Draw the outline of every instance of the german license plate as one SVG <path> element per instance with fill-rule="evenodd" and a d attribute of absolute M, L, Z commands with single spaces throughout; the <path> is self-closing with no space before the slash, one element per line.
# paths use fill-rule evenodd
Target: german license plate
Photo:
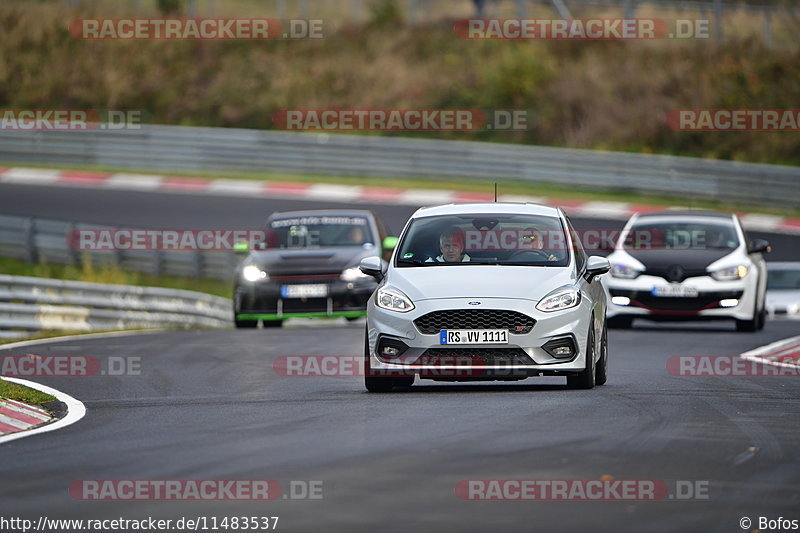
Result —
<path fill-rule="evenodd" d="M 459 344 L 508 344 L 508 331 L 501 329 L 484 329 L 480 330 L 440 330 L 440 345 Z"/>
<path fill-rule="evenodd" d="M 671 286 L 654 286 L 651 291 L 652 296 L 661 297 L 698 297 L 698 289 L 691 287 L 686 287 L 678 285 Z"/>
<path fill-rule="evenodd" d="M 282 286 L 281 293 L 283 298 L 313 298 L 328 297 L 328 286 L 324 284 L 305 284 L 303 285 L 286 285 Z"/>

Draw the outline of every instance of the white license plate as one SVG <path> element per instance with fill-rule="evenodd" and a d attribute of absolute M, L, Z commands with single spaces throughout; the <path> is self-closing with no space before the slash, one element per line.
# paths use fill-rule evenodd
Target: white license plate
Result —
<path fill-rule="evenodd" d="M 677 285 L 678 286 L 656 286 L 652 288 L 651 293 L 653 296 L 660 297 L 698 297 L 698 291 L 696 288 Z"/>
<path fill-rule="evenodd" d="M 328 297 L 328 286 L 324 284 L 306 284 L 304 285 L 286 285 L 282 287 L 281 293 L 283 298 L 313 298 Z"/>
<path fill-rule="evenodd" d="M 440 344 L 508 344 L 508 330 L 496 329 L 486 329 L 482 330 L 440 330 Z"/>

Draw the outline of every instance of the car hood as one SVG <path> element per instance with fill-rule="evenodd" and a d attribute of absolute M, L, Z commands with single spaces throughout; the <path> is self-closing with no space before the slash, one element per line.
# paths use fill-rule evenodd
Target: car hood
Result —
<path fill-rule="evenodd" d="M 555 289 L 576 282 L 572 267 L 544 267 L 459 265 L 452 266 L 409 267 L 393 268 L 389 273 L 386 284 L 399 289 L 414 301 L 450 298 L 500 298 L 523 299 L 538 301 Z"/>
<path fill-rule="evenodd" d="M 285 250 L 269 250 L 252 252 L 242 263 L 242 265 L 254 264 L 271 276 L 313 274 L 339 274 L 346 268 L 358 265 L 362 258 L 378 255 L 374 247 L 367 249 L 359 247 L 344 247 L 313 249 Z"/>
<path fill-rule="evenodd" d="M 643 264 L 647 274 L 663 277 L 669 281 L 679 282 L 689 277 L 707 275 L 707 267 L 716 261 L 734 252 L 734 249 L 699 249 L 683 250 L 667 249 L 633 250 L 628 249 L 624 251 Z"/>

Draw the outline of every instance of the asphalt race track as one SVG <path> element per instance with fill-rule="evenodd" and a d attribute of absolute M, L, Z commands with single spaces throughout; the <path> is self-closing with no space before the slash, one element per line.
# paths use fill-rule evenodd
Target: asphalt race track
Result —
<path fill-rule="evenodd" d="M 740 518 L 750 517 L 756 530 L 758 517 L 800 519 L 800 425 L 800 377 L 676 377 L 667 370 L 667 360 L 674 355 L 733 355 L 800 333 L 798 322 L 772 321 L 759 333 L 736 333 L 732 323 L 638 324 L 630 331 L 609 331 L 609 384 L 587 391 L 566 389 L 562 378 L 534 378 L 510 384 L 449 384 L 420 381 L 408 392 L 367 394 L 360 377 L 290 377 L 274 371 L 273 362 L 285 355 L 361 355 L 363 348 L 363 322 L 295 322 L 282 329 L 165 332 L 51 342 L 24 348 L 0 349 L 0 355 L 79 355 L 96 357 L 104 368 L 111 357 L 139 363 L 140 374 L 34 378 L 82 400 L 89 411 L 83 420 L 64 429 L 0 445 L 0 515 L 30 518 L 171 518 L 207 516 L 279 516 L 278 531 L 741 531 Z M 0 185 L 0 212 L 138 227 L 229 228 L 259 227 L 271 210 L 323 206 L 309 202 Z M 286 496 L 303 482 L 322 482 L 321 499 L 278 499 L 270 502 L 78 501 L 67 492 L 72 482 L 89 479 L 278 479 Z M 458 481 L 478 479 L 597 479 L 603 476 L 664 482 L 674 497 L 658 501 L 463 501 L 455 492 Z M 777 249 L 771 259 L 798 259 L 797 237 L 766 235 Z M 395 233 L 414 208 L 377 206 Z M 680 499 L 678 485 L 707 489 L 707 498 Z M 621 221 L 577 220 L 578 227 L 619 227 Z"/>

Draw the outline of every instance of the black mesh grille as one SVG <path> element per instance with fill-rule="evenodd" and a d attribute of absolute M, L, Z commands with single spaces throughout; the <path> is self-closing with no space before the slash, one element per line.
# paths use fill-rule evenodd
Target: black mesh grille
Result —
<path fill-rule="evenodd" d="M 536 364 L 523 349 L 519 348 L 429 348 L 412 364 L 438 366 L 448 365 L 463 366 L 503 366 Z"/>
<path fill-rule="evenodd" d="M 448 310 L 431 312 L 414 320 L 414 324 L 422 334 L 437 334 L 444 329 L 506 329 L 513 334 L 525 334 L 530 332 L 535 323 L 534 319 L 517 311 L 499 310 L 468 309 Z"/>

